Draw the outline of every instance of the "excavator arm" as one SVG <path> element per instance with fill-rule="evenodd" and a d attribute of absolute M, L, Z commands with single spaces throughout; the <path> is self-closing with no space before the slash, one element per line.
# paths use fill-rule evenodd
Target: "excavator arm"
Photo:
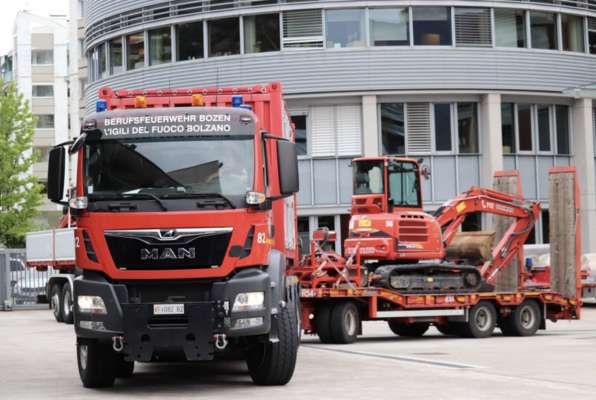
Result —
<path fill-rule="evenodd" d="M 491 259 L 482 266 L 480 273 L 483 280 L 489 284 L 494 284 L 497 274 L 506 267 L 515 256 L 523 252 L 523 245 L 535 224 L 540 212 L 540 203 L 524 201 L 516 196 L 488 189 L 475 187 L 446 203 L 437 210 L 435 217 L 442 229 L 442 240 L 445 248 L 451 243 L 467 215 L 473 213 L 488 213 L 512 218 L 512 222 L 503 237 L 493 249 Z"/>

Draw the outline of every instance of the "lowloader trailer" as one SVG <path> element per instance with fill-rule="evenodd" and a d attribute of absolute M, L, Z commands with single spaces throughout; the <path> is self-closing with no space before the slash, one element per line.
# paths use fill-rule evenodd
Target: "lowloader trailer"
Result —
<path fill-rule="evenodd" d="M 29 266 L 61 265 L 71 279 L 61 283 L 63 301 L 72 285 L 72 307 L 64 300 L 62 306 L 71 309 L 77 340 L 77 359 L 81 381 L 85 387 L 110 387 L 116 378 L 131 377 L 135 362 L 178 360 L 212 360 L 219 352 L 234 351 L 244 355 L 254 383 L 264 385 L 284 385 L 291 379 L 295 366 L 299 337 L 298 281 L 288 273 L 298 260 L 295 194 L 298 190 L 298 170 L 293 128 L 282 97 L 280 83 L 247 87 L 134 90 L 100 89 L 97 111 L 84 120 L 80 136 L 73 142 L 58 145 L 49 153 L 48 198 L 67 207 L 66 228 L 30 235 L 28 243 Z M 65 178 L 69 155 L 77 158 L 74 191 L 68 190 Z M 71 247 L 75 253 L 58 258 Z"/>
<path fill-rule="evenodd" d="M 442 334 L 478 338 L 490 337 L 497 326 L 506 335 L 529 336 L 546 327 L 546 320 L 554 321 L 579 319 L 581 308 L 579 191 L 574 167 L 557 167 L 550 170 L 550 211 L 551 265 L 545 268 L 534 268 L 524 260 L 523 245 L 539 211 L 539 203 L 522 201 L 518 173 L 502 172 L 495 175 L 496 186 L 505 179 L 517 193 L 512 194 L 475 188 L 446 203 L 432 216 L 422 211 L 419 176 L 427 173 L 413 159 L 382 158 L 355 160 L 354 191 L 349 236 L 344 243 L 345 255 L 334 253 L 335 233 L 324 230 L 315 231 L 310 252 L 293 272 L 299 277 L 301 285 L 302 325 L 305 333 L 317 334 L 323 343 L 352 344 L 362 332 L 362 321 L 386 321 L 395 334 L 406 337 L 422 336 L 433 324 Z M 479 257 L 484 251 L 477 245 L 478 237 L 489 237 L 494 241 L 495 232 L 467 233 L 456 230 L 470 212 L 489 212 L 506 224 L 501 228 L 503 236 L 485 257 Z M 362 170 L 370 172 L 367 176 L 362 176 Z"/>

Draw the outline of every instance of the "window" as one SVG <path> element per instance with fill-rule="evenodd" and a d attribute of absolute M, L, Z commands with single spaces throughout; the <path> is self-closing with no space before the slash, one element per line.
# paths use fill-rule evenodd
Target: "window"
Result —
<path fill-rule="evenodd" d="M 127 44 L 127 69 L 132 70 L 144 67 L 144 35 L 142 32 L 127 36 L 126 40 Z"/>
<path fill-rule="evenodd" d="M 148 31 L 149 49 L 149 65 L 157 65 L 171 62 L 172 58 L 171 33 L 171 27 L 166 27 Z"/>
<path fill-rule="evenodd" d="M 526 46 L 525 11 L 521 10 L 494 9 L 495 19 L 495 27 L 496 45 L 503 47 L 515 47 L 522 48 Z"/>
<path fill-rule="evenodd" d="M 310 123 L 309 127 L 310 152 L 313 157 L 324 156 L 352 156 L 361 154 L 362 120 L 362 113 L 360 105 L 339 105 L 335 106 L 317 106 L 311 107 L 309 113 Z"/>
<path fill-rule="evenodd" d="M 458 139 L 459 145 L 458 149 L 459 153 L 479 153 L 478 136 L 478 126 L 477 103 L 457 103 L 458 133 Z"/>
<path fill-rule="evenodd" d="M 518 104 L 518 119 L 519 151 L 533 151 L 532 128 L 532 114 L 531 110 L 532 108 L 530 104 Z"/>
<path fill-rule="evenodd" d="M 515 137 L 515 105 L 512 103 L 502 103 L 501 106 L 502 134 L 502 138 L 503 154 L 513 154 L 516 152 Z"/>
<path fill-rule="evenodd" d="M 307 144 L 307 115 L 296 115 L 291 117 L 292 123 L 294 124 L 295 130 L 295 141 L 298 155 L 307 155 L 308 151 Z"/>
<path fill-rule="evenodd" d="M 35 116 L 37 119 L 36 128 L 43 129 L 49 129 L 54 128 L 54 115 L 52 114 L 39 114 Z"/>
<path fill-rule="evenodd" d="M 550 117 L 550 107 L 547 105 L 537 105 L 537 113 L 538 131 L 538 135 L 539 151 L 547 152 L 551 152 L 551 140 Z"/>
<path fill-rule="evenodd" d="M 177 43 L 177 61 L 183 61 L 203 58 L 204 54 L 203 43 L 203 21 L 199 22 L 196 22 L 177 25 L 176 39 Z"/>
<path fill-rule="evenodd" d="M 310 253 L 310 236 L 309 221 L 309 217 L 298 217 L 298 225 L 299 245 L 300 255 L 305 255 Z"/>
<path fill-rule="evenodd" d="M 451 21 L 450 8 L 446 7 L 413 7 L 413 18 L 414 40 L 414 45 L 451 45 L 452 41 L 451 36 Z"/>
<path fill-rule="evenodd" d="M 101 43 L 97 48 L 98 54 L 98 79 L 102 79 L 107 77 L 107 60 L 106 47 L 107 47 L 105 43 Z"/>
<path fill-rule="evenodd" d="M 38 154 L 38 157 L 37 162 L 42 162 L 47 163 L 49 160 L 49 153 L 52 148 L 53 147 L 42 146 L 38 146 L 40 147 L 34 147 Z"/>
<path fill-rule="evenodd" d="M 588 18 L 588 40 L 589 50 L 591 54 L 596 54 L 596 18 Z"/>
<path fill-rule="evenodd" d="M 561 14 L 561 23 L 563 46 L 563 50 L 567 51 L 584 52 L 584 26 L 583 28 L 584 21 L 583 17 Z"/>
<path fill-rule="evenodd" d="M 209 57 L 213 57 L 231 55 L 240 53 L 240 41 L 239 22 L 238 18 L 230 18 L 226 19 L 214 20 L 208 21 Z"/>
<path fill-rule="evenodd" d="M 556 19 L 556 15 L 551 13 L 538 12 L 530 11 L 531 31 L 531 40 L 532 48 L 543 49 L 557 49 L 557 38 Z"/>
<path fill-rule="evenodd" d="M 447 103 L 442 104 L 434 104 L 434 120 L 435 142 L 435 147 L 436 151 L 452 151 L 451 106 L 451 105 Z"/>
<path fill-rule="evenodd" d="M 123 71 L 123 61 L 122 42 L 122 38 L 117 38 L 110 40 L 109 44 L 110 58 L 110 74 L 115 74 Z"/>
<path fill-rule="evenodd" d="M 557 148 L 557 153 L 561 155 L 570 155 L 570 145 L 569 112 L 569 107 L 564 105 L 556 105 L 556 126 Z"/>
<path fill-rule="evenodd" d="M 388 175 L 387 179 L 389 188 L 388 199 L 390 203 L 397 207 L 421 207 L 419 187 L 419 174 L 415 164 L 410 162 L 396 162 L 388 164 Z"/>
<path fill-rule="evenodd" d="M 383 154 L 405 154 L 405 131 L 404 108 L 404 104 L 394 103 L 383 103 L 381 106 L 381 122 L 382 150 Z"/>
<path fill-rule="evenodd" d="M 375 46 L 388 46 L 409 45 L 409 21 L 407 8 L 373 8 L 369 10 L 370 38 L 370 45 Z"/>
<path fill-rule="evenodd" d="M 319 48 L 323 47 L 323 31 L 322 14 L 321 10 L 303 10 L 287 11 L 283 12 L 283 48 Z"/>
<path fill-rule="evenodd" d="M 455 22 L 456 42 L 457 46 L 482 47 L 488 47 L 492 45 L 492 37 L 491 12 L 489 8 L 471 8 L 467 7 L 463 8 L 458 8 L 455 8 Z"/>
<path fill-rule="evenodd" d="M 326 228 L 330 230 L 330 231 L 334 231 L 335 229 L 335 217 L 333 216 L 319 216 L 318 219 L 318 227 L 321 228 Z"/>
<path fill-rule="evenodd" d="M 245 53 L 257 53 L 273 51 L 280 51 L 280 39 L 279 14 L 264 14 L 244 17 L 243 21 L 244 29 L 244 39 Z"/>
<path fill-rule="evenodd" d="M 544 209 L 546 210 L 541 210 L 542 235 L 542 243 L 546 244 L 551 242 L 550 241 L 550 219 L 549 210 Z"/>
<path fill-rule="evenodd" d="M 32 88 L 32 96 L 35 97 L 50 97 L 54 95 L 53 85 L 33 85 Z"/>
<path fill-rule="evenodd" d="M 327 48 L 357 47 L 361 47 L 365 45 L 364 40 L 364 28 L 365 22 L 363 9 L 345 9 L 343 10 L 329 10 L 325 12 L 326 24 L 326 32 Z"/>
<path fill-rule="evenodd" d="M 481 213 L 477 212 L 475 213 L 471 213 L 466 216 L 461 226 L 462 232 L 470 232 L 481 231 L 482 229 L 481 217 Z"/>
<path fill-rule="evenodd" d="M 44 65 L 53 64 L 53 50 L 50 49 L 46 50 L 38 50 L 34 49 L 32 50 L 31 51 L 31 60 L 32 64 L 37 65 Z"/>

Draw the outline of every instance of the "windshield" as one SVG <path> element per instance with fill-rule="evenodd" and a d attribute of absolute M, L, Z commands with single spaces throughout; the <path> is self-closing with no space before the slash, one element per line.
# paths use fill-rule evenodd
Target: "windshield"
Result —
<path fill-rule="evenodd" d="M 389 201 L 391 203 L 395 206 L 410 207 L 420 207 L 419 184 L 419 176 L 416 164 L 408 162 L 391 162 L 388 167 Z"/>
<path fill-rule="evenodd" d="M 354 194 L 358 195 L 369 194 L 382 194 L 384 190 L 383 177 L 383 161 L 359 161 L 354 163 Z"/>
<path fill-rule="evenodd" d="M 150 193 L 162 197 L 182 197 L 205 194 L 225 196 L 245 196 L 246 192 L 252 190 L 253 180 L 253 137 L 229 136 L 225 138 L 219 137 L 215 139 L 199 137 L 164 139 L 141 139 L 101 140 L 87 143 L 85 155 L 86 191 L 90 198 L 126 197 L 136 194 Z"/>

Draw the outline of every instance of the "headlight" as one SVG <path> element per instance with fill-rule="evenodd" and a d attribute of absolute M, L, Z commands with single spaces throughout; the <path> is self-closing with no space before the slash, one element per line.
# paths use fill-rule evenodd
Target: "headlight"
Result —
<path fill-rule="evenodd" d="M 232 308 L 232 312 L 236 312 L 249 311 L 261 309 L 264 307 L 264 292 L 246 292 L 237 294 Z"/>
<path fill-rule="evenodd" d="M 78 306 L 81 313 L 97 314 L 107 314 L 107 310 L 104 302 L 102 298 L 98 296 L 77 296 L 77 302 Z"/>

